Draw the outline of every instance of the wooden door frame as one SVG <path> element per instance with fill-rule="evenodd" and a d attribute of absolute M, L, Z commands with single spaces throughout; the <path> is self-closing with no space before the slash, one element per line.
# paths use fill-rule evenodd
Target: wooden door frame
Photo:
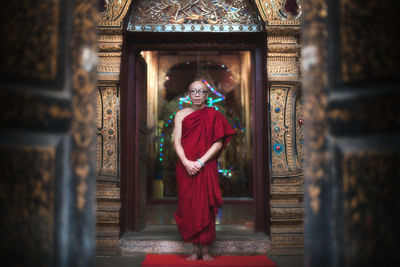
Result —
<path fill-rule="evenodd" d="M 135 75 L 134 69 L 135 61 L 135 53 L 122 53 L 124 54 L 121 58 L 120 85 L 120 108 L 121 152 L 121 161 L 120 193 L 121 205 L 119 223 L 120 221 L 120 235 L 127 231 L 135 231 L 136 229 L 137 223 L 133 212 L 127 212 L 136 210 L 137 199 L 133 198 L 138 195 L 138 187 L 135 183 L 135 180 L 137 168 L 132 168 L 129 163 L 135 161 L 137 148 L 136 146 L 137 142 L 132 137 L 136 131 L 136 118 L 137 112 L 136 108 Z"/>
<path fill-rule="evenodd" d="M 135 131 L 135 112 L 134 107 L 136 103 L 135 97 L 134 54 L 144 51 L 191 49 L 192 50 L 215 50 L 219 49 L 242 50 L 248 50 L 252 52 L 254 62 L 253 66 L 252 113 L 253 169 L 253 186 L 254 202 L 256 207 L 255 222 L 255 231 L 270 234 L 270 182 L 268 128 L 268 108 L 267 97 L 268 93 L 266 63 L 266 33 L 144 33 L 139 33 L 125 32 L 122 49 L 120 79 L 121 89 L 120 107 L 121 119 L 121 181 L 120 186 L 121 196 L 120 228 L 122 234 L 127 231 L 134 231 L 138 228 L 134 218 L 134 210 L 139 199 L 135 176 L 135 171 L 129 163 L 135 160 L 134 152 L 136 148 L 134 140 L 130 137 Z"/>

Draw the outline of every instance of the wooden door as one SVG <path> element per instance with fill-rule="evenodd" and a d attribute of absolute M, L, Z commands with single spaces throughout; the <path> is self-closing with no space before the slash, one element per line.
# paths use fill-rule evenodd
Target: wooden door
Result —
<path fill-rule="evenodd" d="M 136 102 L 136 128 L 135 135 L 136 143 L 135 168 L 136 168 L 135 175 L 135 230 L 138 231 L 145 227 L 145 216 L 146 192 L 147 194 L 146 183 L 148 169 L 147 150 L 147 64 L 141 55 L 137 53 L 135 63 L 135 80 Z"/>
<path fill-rule="evenodd" d="M 147 166 L 147 66 L 142 56 L 136 51 L 130 51 L 125 43 L 123 50 L 121 70 L 121 170 L 121 208 L 120 217 L 121 235 L 127 231 L 140 231 L 145 225 L 145 210 L 146 188 Z"/>

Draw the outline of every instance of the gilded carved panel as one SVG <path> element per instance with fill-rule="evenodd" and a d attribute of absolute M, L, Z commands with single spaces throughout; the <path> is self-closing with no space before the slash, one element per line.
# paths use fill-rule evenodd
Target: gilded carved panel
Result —
<path fill-rule="evenodd" d="M 270 88 L 270 108 L 271 156 L 272 173 L 275 174 L 293 172 L 291 173 L 301 172 L 302 164 L 303 132 L 302 127 L 303 123 L 302 112 L 303 114 L 301 100 L 299 96 L 300 92 L 299 88 L 297 86 L 289 85 L 272 85 Z"/>
<path fill-rule="evenodd" d="M 122 22 L 128 10 L 132 0 L 101 0 L 100 3 L 100 11 L 101 11 L 100 15 L 99 26 L 103 28 L 112 29 L 122 29 Z"/>
<path fill-rule="evenodd" d="M 299 58 L 300 46 L 297 34 L 293 33 L 289 34 L 279 33 L 273 33 L 269 32 L 267 39 L 268 54 L 267 65 L 268 81 L 291 81 L 300 82 L 300 71 Z"/>
<path fill-rule="evenodd" d="M 285 126 L 285 111 L 287 95 L 291 87 L 272 87 L 270 90 L 270 105 L 271 139 L 270 147 L 272 148 L 272 154 L 271 158 L 272 172 L 282 172 L 290 170 L 287 162 L 285 138 L 287 134 L 290 130 L 286 124 Z"/>
<path fill-rule="evenodd" d="M 268 76 L 269 80 L 278 81 L 299 81 L 300 76 L 299 73 L 299 69 L 298 54 L 296 53 L 287 54 L 287 53 L 274 54 L 270 53 L 268 56 L 267 67 Z"/>
<path fill-rule="evenodd" d="M 100 52 L 98 62 L 97 68 L 98 74 L 98 79 L 104 81 L 115 81 L 115 82 L 119 81 L 120 68 L 121 62 L 121 51 L 106 51 L 104 52 Z M 106 49 L 110 48 L 115 46 L 120 47 L 122 39 L 119 44 L 117 39 L 114 43 L 99 43 Z"/>
<path fill-rule="evenodd" d="M 300 0 L 254 0 L 259 10 L 263 20 L 265 21 L 267 26 L 296 26 L 300 25 L 300 18 L 302 14 L 302 8 Z"/>
<path fill-rule="evenodd" d="M 119 96 L 119 91 L 117 86 L 100 86 L 97 90 L 97 157 L 96 167 L 98 175 L 111 176 L 119 176 Z"/>
<path fill-rule="evenodd" d="M 140 1 L 137 7 L 130 16 L 127 31 L 173 32 L 253 32 L 262 31 L 260 20 L 258 16 L 257 11 L 248 1 L 244 0 L 233 1 L 227 0 L 188 0 L 182 1 L 166 0 L 162 1 L 150 0 L 145 1 Z"/>

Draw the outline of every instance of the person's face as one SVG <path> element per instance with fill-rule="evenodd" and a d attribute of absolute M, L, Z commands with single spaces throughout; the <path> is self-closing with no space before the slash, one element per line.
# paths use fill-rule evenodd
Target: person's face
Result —
<path fill-rule="evenodd" d="M 202 106 L 206 102 L 208 95 L 208 88 L 201 82 L 195 82 L 191 84 L 188 91 L 189 93 L 189 97 L 192 102 L 192 104 L 198 106 Z"/>

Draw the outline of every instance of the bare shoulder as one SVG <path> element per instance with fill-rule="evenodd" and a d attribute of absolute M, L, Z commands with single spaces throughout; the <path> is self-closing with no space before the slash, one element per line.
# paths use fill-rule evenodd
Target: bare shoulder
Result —
<path fill-rule="evenodd" d="M 175 122 L 181 122 L 185 117 L 191 113 L 192 113 L 192 110 L 189 108 L 184 108 L 180 110 L 176 113 L 175 118 Z"/>

